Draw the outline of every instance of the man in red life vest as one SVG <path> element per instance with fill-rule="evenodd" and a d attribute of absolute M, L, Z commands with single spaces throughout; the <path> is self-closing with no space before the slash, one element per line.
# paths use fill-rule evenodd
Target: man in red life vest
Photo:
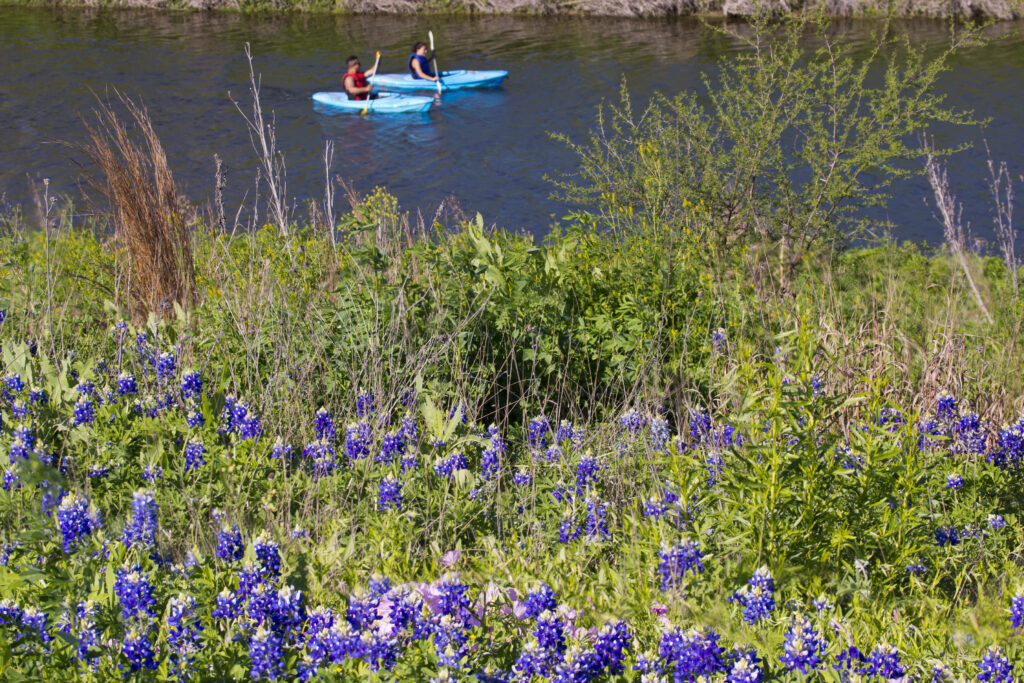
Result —
<path fill-rule="evenodd" d="M 367 77 L 374 74 L 376 66 L 372 67 L 367 72 L 360 72 L 360 60 L 355 56 L 351 56 L 346 60 L 347 70 L 343 77 L 343 86 L 350 100 L 365 100 L 370 98 L 372 86 L 368 82 Z"/>

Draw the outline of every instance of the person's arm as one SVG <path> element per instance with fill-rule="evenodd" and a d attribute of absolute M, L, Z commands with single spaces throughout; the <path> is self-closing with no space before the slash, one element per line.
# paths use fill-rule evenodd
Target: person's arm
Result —
<path fill-rule="evenodd" d="M 377 67 L 376 63 L 374 66 L 364 72 L 365 77 L 370 77 L 374 75 Z"/>
<path fill-rule="evenodd" d="M 438 80 L 437 76 L 431 76 L 425 73 L 422 69 L 419 59 L 412 59 L 410 62 L 411 65 L 418 78 L 430 81 L 434 81 Z"/>

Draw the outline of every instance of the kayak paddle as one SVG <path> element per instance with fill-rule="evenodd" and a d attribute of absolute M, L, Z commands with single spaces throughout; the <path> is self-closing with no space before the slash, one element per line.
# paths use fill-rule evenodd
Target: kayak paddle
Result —
<path fill-rule="evenodd" d="M 377 67 L 379 64 L 381 54 L 378 50 L 376 53 L 376 58 L 373 69 L 374 73 L 370 76 L 369 83 L 370 90 L 367 94 L 367 103 L 363 110 L 359 113 L 362 115 L 367 115 L 372 94 L 372 90 L 373 80 L 376 74 Z"/>
<path fill-rule="evenodd" d="M 434 52 L 434 39 L 432 31 L 428 31 L 430 46 L 435 73 L 437 77 L 437 91 L 439 96 L 441 95 L 442 89 L 441 79 L 437 64 L 436 55 Z"/>

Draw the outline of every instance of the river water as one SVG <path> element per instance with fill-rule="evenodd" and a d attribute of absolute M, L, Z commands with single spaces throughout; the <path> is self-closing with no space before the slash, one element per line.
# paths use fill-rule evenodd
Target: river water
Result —
<path fill-rule="evenodd" d="M 31 207 L 30 179 L 49 178 L 51 190 L 77 197 L 81 170 L 67 148 L 54 142 L 82 140 L 81 114 L 88 116 L 96 94 L 112 88 L 141 99 L 148 108 L 177 179 L 193 202 L 208 202 L 214 187 L 214 154 L 220 154 L 227 172 L 226 202 L 228 214 L 251 204 L 257 164 L 244 122 L 230 97 L 248 105 L 248 69 L 242 46 L 251 42 L 255 68 L 261 74 L 263 108 L 274 115 L 279 149 L 285 154 L 289 198 L 299 207 L 324 193 L 324 142 L 335 141 L 333 172 L 362 194 L 382 185 L 398 197 L 403 207 L 432 216 L 442 201 L 457 203 L 468 215 L 479 210 L 488 223 L 541 236 L 571 208 L 550 197 L 553 187 L 544 177 L 573 171 L 575 155 L 547 134 L 555 131 L 585 140 L 601 101 L 615 102 L 624 78 L 636 102 L 645 102 L 654 91 L 670 93 L 699 87 L 701 75 L 738 48 L 694 21 L 502 17 L 413 17 L 257 16 L 139 11 L 23 9 L 4 8 L 0 18 L 0 190 L 8 201 Z M 980 239 L 992 236 L 986 194 L 983 139 L 987 139 L 996 159 L 1008 161 L 1017 178 L 1024 169 L 1024 23 L 993 26 L 994 42 L 959 56 L 941 84 L 951 102 L 992 120 L 984 129 L 939 130 L 939 142 L 969 142 L 975 146 L 950 162 L 950 178 Z M 427 114 L 392 116 L 327 115 L 314 111 L 310 97 L 315 91 L 339 89 L 344 57 L 355 52 L 367 66 L 378 48 L 383 53 L 381 72 L 402 70 L 411 45 L 433 29 L 441 68 L 508 69 L 512 74 L 500 89 L 449 93 Z M 924 200 L 928 188 L 919 178 L 899 186 L 885 213 L 900 237 L 934 242 L 941 234 Z M 900 24 L 917 42 L 940 49 L 947 33 L 941 22 L 917 21 Z M 873 24 L 864 21 L 841 27 L 855 40 L 865 41 Z"/>

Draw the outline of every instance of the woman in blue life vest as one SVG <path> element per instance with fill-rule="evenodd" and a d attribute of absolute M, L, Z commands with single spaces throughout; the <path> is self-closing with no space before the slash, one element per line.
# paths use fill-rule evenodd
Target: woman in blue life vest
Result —
<path fill-rule="evenodd" d="M 365 100 L 373 97 L 371 94 L 372 85 L 368 82 L 367 77 L 374 74 L 376 67 L 372 67 L 365 72 L 360 72 L 360 60 L 355 56 L 350 56 L 346 61 L 347 71 L 343 76 L 343 86 L 350 100 Z"/>
<path fill-rule="evenodd" d="M 428 49 L 426 44 L 422 42 L 418 42 L 414 44 L 408 63 L 410 73 L 414 79 L 422 79 L 432 81 L 438 81 L 438 76 L 434 74 L 427 56 Z"/>

